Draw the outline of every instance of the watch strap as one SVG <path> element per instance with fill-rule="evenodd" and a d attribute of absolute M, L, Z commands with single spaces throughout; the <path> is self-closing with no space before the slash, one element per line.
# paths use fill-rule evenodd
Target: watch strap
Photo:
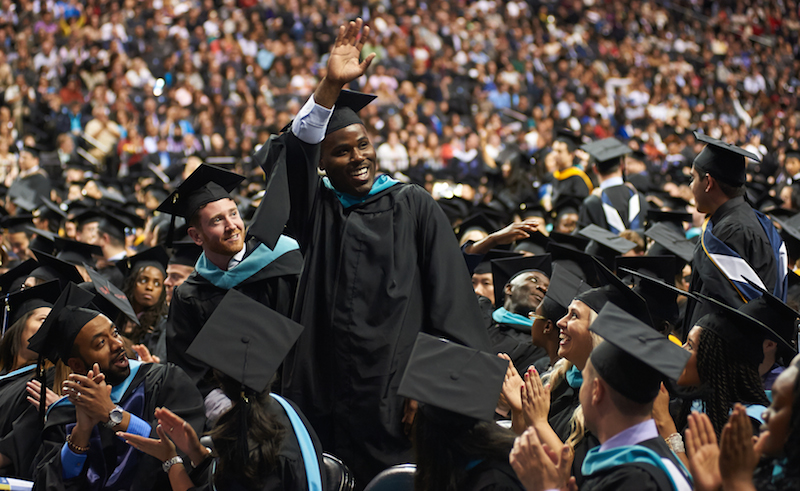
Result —
<path fill-rule="evenodd" d="M 171 458 L 167 460 L 162 463 L 162 468 L 167 475 L 172 466 L 179 463 L 183 464 L 183 461 L 181 457 L 177 455 L 176 455 Z"/>

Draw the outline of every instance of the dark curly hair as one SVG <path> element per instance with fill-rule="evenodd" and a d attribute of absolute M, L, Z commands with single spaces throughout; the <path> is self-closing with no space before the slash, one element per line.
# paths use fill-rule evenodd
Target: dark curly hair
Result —
<path fill-rule="evenodd" d="M 790 427 L 784 447 L 784 459 L 775 459 L 765 458 L 755 470 L 753 480 L 756 488 L 760 491 L 779 491 L 791 489 L 800 489 L 800 375 L 796 375 L 793 386 L 793 391 Z M 783 473 L 777 477 L 774 476 L 775 467 L 779 464 L 783 467 Z"/>
<path fill-rule="evenodd" d="M 414 422 L 414 444 L 417 465 L 414 489 L 418 491 L 456 491 L 463 488 L 463 481 L 467 473 L 467 465 L 472 461 L 478 459 L 489 459 L 507 462 L 516 436 L 512 431 L 503 428 L 492 422 L 481 421 L 428 405 L 421 405 Z"/>
<path fill-rule="evenodd" d="M 278 468 L 278 459 L 286 430 L 283 425 L 270 410 L 270 406 L 275 403 L 268 389 L 257 395 L 248 390 L 248 402 L 244 402 L 241 397 L 241 384 L 215 369 L 213 373 L 220 383 L 223 391 L 233 402 L 232 407 L 220 417 L 214 428 L 208 433 L 212 438 L 218 459 L 215 481 L 219 483 L 237 482 L 249 489 L 261 489 L 264 479 Z M 245 447 L 250 455 L 243 456 L 242 452 Z M 246 425 L 242 426 L 242 421 L 246 421 Z M 242 445 L 245 440 L 247 446 Z"/>
<path fill-rule="evenodd" d="M 160 320 L 167 315 L 168 309 L 166 301 L 166 286 L 164 286 L 162 281 L 162 291 L 156 304 L 145 309 L 139 318 L 140 324 L 139 326 L 134 325 L 131 333 L 123 334 L 135 344 L 138 344 L 146 333 L 153 331 Z M 134 292 L 137 282 L 145 267 L 141 267 L 125 279 L 122 290 L 132 305 Z M 120 316 L 117 320 L 117 325 L 124 326 L 126 321 L 123 313 Z"/>
<path fill-rule="evenodd" d="M 697 370 L 705 390 L 703 399 L 706 406 L 706 413 L 711 421 L 718 437 L 727 421 L 734 403 L 770 405 L 758 372 L 758 364 L 745 362 L 735 356 L 728 347 L 726 341 L 709 329 L 701 329 L 699 345 L 697 347 Z M 691 398 L 684 401 L 678 421 L 679 425 L 684 425 L 691 410 Z"/>

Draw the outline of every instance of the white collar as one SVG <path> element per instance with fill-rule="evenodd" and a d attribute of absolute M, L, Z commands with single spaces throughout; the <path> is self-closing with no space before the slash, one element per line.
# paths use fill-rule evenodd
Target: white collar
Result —
<path fill-rule="evenodd" d="M 621 176 L 612 177 L 607 179 L 600 183 L 600 189 L 603 190 L 610 187 L 614 186 L 623 185 L 624 181 Z"/>
<path fill-rule="evenodd" d="M 246 246 L 243 246 L 242 249 L 231 258 L 228 263 L 228 270 L 232 269 L 233 268 L 239 264 L 243 259 L 246 251 Z"/>

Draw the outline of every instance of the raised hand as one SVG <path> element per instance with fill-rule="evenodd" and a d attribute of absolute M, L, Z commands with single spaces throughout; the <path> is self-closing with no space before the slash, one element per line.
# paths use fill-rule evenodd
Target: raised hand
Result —
<path fill-rule="evenodd" d="M 558 454 L 540 442 L 535 429 L 530 428 L 516 439 L 509 458 L 509 462 L 527 491 L 536 491 L 550 489 L 562 489 L 567 488 L 572 460 L 572 451 L 568 445 L 564 445 L 558 450 Z"/>
<path fill-rule="evenodd" d="M 177 455 L 176 448 L 172 441 L 168 437 L 163 427 L 159 424 L 156 429 L 159 439 L 144 437 L 130 433 L 118 432 L 117 436 L 124 439 L 126 443 L 143 452 L 154 457 L 163 462 Z"/>
<path fill-rule="evenodd" d="M 706 414 L 694 412 L 688 416 L 688 428 L 685 433 L 685 443 L 689 465 L 689 469 L 693 479 L 696 491 L 716 491 L 721 487 L 722 483 L 719 466 L 720 451 L 712 423 Z"/>
<path fill-rule="evenodd" d="M 547 423 L 550 406 L 550 385 L 543 386 L 538 373 L 534 367 L 530 367 L 525 374 L 525 379 L 521 389 L 522 413 L 527 426 L 534 426 Z"/>
<path fill-rule="evenodd" d="M 520 391 L 523 381 L 516 369 L 509 355 L 501 353 L 497 356 L 509 362 L 498 404 L 498 409 L 506 411 L 510 410 L 514 412 L 519 412 L 523 409 L 520 395 Z"/>
<path fill-rule="evenodd" d="M 736 404 L 732 413 L 722 432 L 720 442 L 720 450 L 719 467 L 723 485 L 732 489 L 743 489 L 752 488 L 752 478 L 753 472 L 761 455 L 755 451 L 752 432 L 752 425 L 744 407 L 740 404 Z"/>
<path fill-rule="evenodd" d="M 161 361 L 159 357 L 151 354 L 149 350 L 145 345 L 141 344 L 131 346 L 132 350 L 137 353 L 141 362 L 146 363 L 160 363 Z"/>
<path fill-rule="evenodd" d="M 355 21 L 339 27 L 339 31 L 328 60 L 326 79 L 342 86 L 354 80 L 363 75 L 375 57 L 374 52 L 359 63 L 360 54 L 367 39 L 370 31 L 369 27 L 363 25 L 363 19 L 359 18 Z"/>
<path fill-rule="evenodd" d="M 201 443 L 193 427 L 184 420 L 166 408 L 156 408 L 154 414 L 157 419 L 159 424 L 178 448 L 190 458 L 192 462 L 196 464 L 203 460 L 209 452 Z"/>

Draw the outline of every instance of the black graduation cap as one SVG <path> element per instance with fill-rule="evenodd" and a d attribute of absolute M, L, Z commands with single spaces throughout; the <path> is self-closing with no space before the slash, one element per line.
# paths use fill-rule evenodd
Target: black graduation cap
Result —
<path fill-rule="evenodd" d="M 77 284 L 83 282 L 83 279 L 76 267 L 72 264 L 68 263 L 42 251 L 32 249 L 40 265 L 28 275 L 40 280 L 49 281 L 55 279 L 60 281 L 62 288 L 66 287 L 68 283 L 72 282 Z"/>
<path fill-rule="evenodd" d="M 668 268 L 674 268 L 675 256 L 653 256 L 653 258 L 661 262 L 671 259 L 673 264 L 668 264 L 661 273 L 651 265 L 637 268 L 637 263 L 629 264 L 630 267 L 620 266 L 617 274 L 624 275 L 631 275 L 639 280 L 633 290 L 641 295 L 646 301 L 652 315 L 657 319 L 667 320 L 674 327 L 680 319 L 680 313 L 677 303 L 677 295 L 683 295 L 696 301 L 695 296 L 674 286 L 674 275 L 670 278 L 664 278 Z"/>
<path fill-rule="evenodd" d="M 423 333 L 419 333 L 398 390 L 398 395 L 479 420 L 491 421 L 493 417 L 507 368 L 509 363 L 493 354 L 483 352 Z"/>
<path fill-rule="evenodd" d="M 556 219 L 563 214 L 570 213 L 578 214 L 583 202 L 583 198 L 577 196 L 560 194 L 553 205 L 551 215 L 553 219 Z"/>
<path fill-rule="evenodd" d="M 62 291 L 57 281 L 51 281 L 40 285 L 15 292 L 10 294 L 5 297 L 5 304 L 3 324 L 3 336 L 7 329 L 29 312 L 42 307 L 52 307 Z"/>
<path fill-rule="evenodd" d="M 55 302 L 51 311 L 36 334 L 29 340 L 28 348 L 55 363 L 60 359 L 65 362 L 69 359 L 75 339 L 83 327 L 101 313 L 89 309 L 94 295 L 80 288 L 74 283 L 69 283 Z"/>
<path fill-rule="evenodd" d="M 84 264 L 95 265 L 96 261 L 93 256 L 103 256 L 103 249 L 99 246 L 77 241 L 71 240 L 56 236 L 55 241 L 57 252 L 56 257 L 61 260 L 76 266 L 83 266 Z"/>
<path fill-rule="evenodd" d="M 554 323 L 566 315 L 569 305 L 575 297 L 591 288 L 585 281 L 585 280 L 572 272 L 561 262 L 553 263 L 552 276 L 547 292 L 542 301 L 544 311 Z"/>
<path fill-rule="evenodd" d="M 657 209 L 649 209 L 646 215 L 646 219 L 649 224 L 662 223 L 667 223 L 676 225 L 681 230 L 683 230 L 683 222 L 691 223 L 693 218 L 691 213 L 676 211 L 665 211 Z"/>
<path fill-rule="evenodd" d="M 528 218 L 537 217 L 545 218 L 547 214 L 545 210 L 539 201 L 527 201 L 519 204 L 519 213 L 520 217 L 524 220 Z"/>
<path fill-rule="evenodd" d="M 581 301 L 598 314 L 606 303 L 613 303 L 649 326 L 653 325 L 646 300 L 639 294 L 630 288 L 598 259 L 594 258 L 598 276 L 602 286 L 586 291 L 575 298 Z"/>
<path fill-rule="evenodd" d="M 89 223 L 103 221 L 107 223 L 111 230 L 105 229 L 101 231 L 109 234 L 124 242 L 125 236 L 125 229 L 131 227 L 130 223 L 112 214 L 97 208 L 83 211 L 76 215 L 73 220 L 81 227 Z"/>
<path fill-rule="evenodd" d="M 35 195 L 31 196 L 30 194 L 26 193 L 25 194 L 14 196 L 11 201 L 19 208 L 30 214 L 38 216 L 32 213 L 38 208 L 39 204 L 33 200 L 37 198 Z"/>
<path fill-rule="evenodd" d="M 763 295 L 753 299 L 739 307 L 739 311 L 747 314 L 773 329 L 780 335 L 780 339 L 773 340 L 784 342 L 778 345 L 784 350 L 789 350 L 792 356 L 797 354 L 797 320 L 800 314 L 770 292 L 758 286 L 749 279 L 745 279 L 749 284 L 760 291 Z"/>
<path fill-rule="evenodd" d="M 440 199 L 436 201 L 447 217 L 451 225 L 456 223 L 459 220 L 463 219 L 469 215 L 472 205 L 470 202 L 462 198 L 454 196 L 454 197 L 446 199 Z"/>
<path fill-rule="evenodd" d="M 589 244 L 591 240 L 581 236 L 573 234 L 566 234 L 558 232 L 551 232 L 549 237 L 552 245 L 553 242 L 583 252 Z"/>
<path fill-rule="evenodd" d="M 34 147 L 26 145 L 25 146 L 24 145 L 20 151 L 21 152 L 26 152 L 36 158 L 39 158 L 39 150 Z"/>
<path fill-rule="evenodd" d="M 505 297 L 504 287 L 514 277 L 523 272 L 530 271 L 539 271 L 546 275 L 549 279 L 552 273 L 552 257 L 548 254 L 539 256 L 526 256 L 514 258 L 497 259 L 491 261 L 491 268 L 493 277 L 495 300 L 495 306 L 499 308 L 504 305 Z"/>
<path fill-rule="evenodd" d="M 46 252 L 55 254 L 56 249 L 55 240 L 57 234 L 44 230 L 38 228 L 28 224 L 25 229 L 32 237 L 29 248 L 34 249 L 41 250 Z"/>
<path fill-rule="evenodd" d="M 326 135 L 353 124 L 363 124 L 357 113 L 377 98 L 377 96 L 348 90 L 342 90 L 339 95 L 334 106 L 331 116 L 326 129 Z"/>
<path fill-rule="evenodd" d="M 592 240 L 604 247 L 613 250 L 620 254 L 624 254 L 635 248 L 637 244 L 622 237 L 610 231 L 596 225 L 592 224 L 580 230 L 579 234 Z"/>
<path fill-rule="evenodd" d="M 133 256 L 127 257 L 121 260 L 116 263 L 117 268 L 122 272 L 123 276 L 127 278 L 131 273 L 147 266 L 152 266 L 160 270 L 166 277 L 166 268 L 169 261 L 169 256 L 166 251 L 162 246 L 155 246 Z"/>
<path fill-rule="evenodd" d="M 25 231 L 26 226 L 33 225 L 33 215 L 27 214 L 25 215 L 7 216 L 0 219 L 0 228 L 8 229 L 9 233 L 17 233 Z"/>
<path fill-rule="evenodd" d="M 42 216 L 52 218 L 56 218 L 59 220 L 66 220 L 68 216 L 65 210 L 64 210 L 58 205 L 45 197 L 39 197 L 41 204 L 34 211 L 34 216 Z"/>
<path fill-rule="evenodd" d="M 795 347 L 790 344 L 776 331 L 745 311 L 736 309 L 708 296 L 695 292 L 697 296 L 713 308 L 712 312 L 698 319 L 695 324 L 711 331 L 725 341 L 734 356 L 746 363 L 757 364 L 763 362 L 763 340 L 767 338 L 775 340 L 782 349 L 796 352 Z"/>
<path fill-rule="evenodd" d="M 95 294 L 95 296 L 92 302 L 95 307 L 113 321 L 120 312 L 137 325 L 141 324 L 126 295 L 118 288 L 110 282 L 108 278 L 92 268 L 87 268 L 87 272 L 92 282 L 81 283 L 79 286 L 85 290 Z"/>
<path fill-rule="evenodd" d="M 591 352 L 590 361 L 600 377 L 615 390 L 628 399 L 641 404 L 652 402 L 659 393 L 661 382 L 668 379 L 677 380 L 682 373 L 691 354 L 651 328 L 616 305 L 609 303 L 603 307 L 589 329 L 605 340 Z"/>
<path fill-rule="evenodd" d="M 182 217 L 188 220 L 203 205 L 226 198 L 232 199 L 230 193 L 246 178 L 238 174 L 216 167 L 205 164 L 201 164 L 192 174 L 171 193 L 169 197 L 158 206 L 157 210 L 169 214 Z"/>
<path fill-rule="evenodd" d="M 536 231 L 537 232 L 530 233 L 529 237 L 519 240 L 514 248 L 514 252 L 528 252 L 538 256 L 546 253 L 548 245 L 550 242 L 550 238 L 544 235 L 540 232 Z"/>
<path fill-rule="evenodd" d="M 22 205 L 21 208 L 28 207 L 32 204 L 34 209 L 38 200 L 38 195 L 37 190 L 32 187 L 31 183 L 27 180 L 16 179 L 9 188 L 6 196 L 14 202 L 19 200 Z"/>
<path fill-rule="evenodd" d="M 6 294 L 15 292 L 19 290 L 22 284 L 38 266 L 37 260 L 32 259 L 28 259 L 0 276 L 0 294 Z"/>
<path fill-rule="evenodd" d="M 693 165 L 698 170 L 710 174 L 716 179 L 734 186 L 742 186 L 746 180 L 746 157 L 759 163 L 760 159 L 757 156 L 734 145 L 710 137 L 695 130 L 694 135 L 697 140 L 707 144 L 694 160 Z"/>
<path fill-rule="evenodd" d="M 457 229 L 456 234 L 459 239 L 467 232 L 473 229 L 477 229 L 483 231 L 488 235 L 499 229 L 496 223 L 492 222 L 484 213 L 480 213 L 471 216 L 462 222 Z"/>
<path fill-rule="evenodd" d="M 168 262 L 168 264 L 173 264 L 184 265 L 194 267 L 200 255 L 203 251 L 201 246 L 196 245 L 193 241 L 181 241 L 173 243 L 174 248 L 173 253 Z"/>
<path fill-rule="evenodd" d="M 684 234 L 676 232 L 673 228 L 663 223 L 657 223 L 645 232 L 645 236 L 650 238 L 667 250 L 688 263 L 692 262 L 695 247 L 696 246 L 686 239 Z"/>
<path fill-rule="evenodd" d="M 579 146 L 581 142 L 580 137 L 576 132 L 568 128 L 558 128 L 555 133 L 554 141 L 560 141 L 566 143 L 572 153 Z"/>
<path fill-rule="evenodd" d="M 553 263 L 562 265 L 566 269 L 583 280 L 592 287 L 598 286 L 600 283 L 598 279 L 595 265 L 595 261 L 591 255 L 573 248 L 552 242 L 547 246 L 547 251 L 551 254 Z"/>
<path fill-rule="evenodd" d="M 779 218 L 775 216 L 770 217 L 781 226 L 781 234 L 784 240 L 791 240 L 796 243 L 800 242 L 800 229 L 791 224 L 787 221 Z"/>
<path fill-rule="evenodd" d="M 487 274 L 492 272 L 491 262 L 498 259 L 513 258 L 521 257 L 521 253 L 497 249 L 492 249 L 484 256 L 478 266 L 474 269 L 473 274 Z"/>
<path fill-rule="evenodd" d="M 206 322 L 188 349 L 187 353 L 239 382 L 257 394 L 263 392 L 277 369 L 303 330 L 303 326 L 280 314 L 234 289 L 230 289 Z"/>
<path fill-rule="evenodd" d="M 652 277 L 659 278 L 666 283 L 673 284 L 675 277 L 675 265 L 676 257 L 672 255 L 664 256 L 619 256 L 615 258 L 616 269 L 624 268 L 636 271 Z M 618 270 L 617 275 L 622 277 Z"/>
<path fill-rule="evenodd" d="M 631 148 L 614 137 L 610 137 L 582 145 L 581 149 L 587 152 L 594 160 L 600 172 L 605 172 L 612 167 L 619 164 L 622 157 L 633 152 Z"/>

